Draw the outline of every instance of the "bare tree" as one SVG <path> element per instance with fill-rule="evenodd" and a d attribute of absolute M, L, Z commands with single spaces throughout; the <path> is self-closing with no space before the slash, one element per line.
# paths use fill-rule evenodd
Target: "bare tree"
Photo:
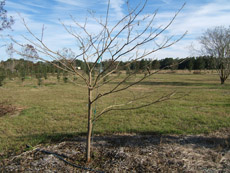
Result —
<path fill-rule="evenodd" d="M 110 21 L 110 0 L 108 0 L 107 12 L 104 19 L 99 19 L 92 14 L 92 17 L 102 29 L 96 34 L 90 33 L 87 26 L 87 19 L 83 25 L 77 22 L 74 17 L 71 17 L 75 25 L 81 33 L 77 33 L 73 27 L 65 25 L 62 21 L 61 23 L 67 32 L 74 37 L 79 45 L 78 53 L 75 57 L 70 59 L 59 52 L 50 49 L 43 40 L 43 29 L 41 36 L 37 36 L 32 32 L 23 19 L 22 19 L 27 30 L 34 39 L 31 39 L 24 37 L 30 44 L 19 44 L 16 40 L 12 39 L 16 44 L 22 47 L 25 51 L 14 50 L 20 55 L 38 59 L 50 63 L 59 68 L 71 74 L 78 76 L 83 82 L 78 84 L 88 90 L 88 121 L 86 158 L 89 163 L 90 159 L 90 153 L 93 122 L 97 121 L 104 114 L 114 110 L 129 110 L 142 108 L 153 104 L 159 102 L 167 100 L 174 95 L 174 92 L 166 94 L 160 98 L 154 99 L 149 95 L 140 96 L 136 95 L 131 97 L 127 102 L 119 104 L 114 104 L 104 108 L 96 112 L 93 109 L 97 101 L 101 100 L 107 96 L 126 90 L 139 83 L 158 72 L 149 71 L 148 65 L 145 66 L 146 72 L 142 77 L 135 80 L 130 80 L 135 77 L 136 71 L 130 70 L 129 74 L 120 76 L 116 75 L 119 70 L 120 63 L 123 58 L 129 59 L 126 66 L 129 70 L 132 63 L 147 57 L 160 50 L 167 48 L 176 43 L 184 37 L 185 33 L 175 38 L 172 36 L 159 39 L 170 26 L 184 6 L 181 7 L 169 21 L 165 26 L 156 26 L 155 21 L 157 11 L 147 15 L 142 14 L 147 3 L 147 0 L 144 1 L 134 8 L 131 8 L 129 3 L 127 3 L 127 13 L 119 20 L 115 23 Z M 85 73 L 77 69 L 73 62 L 79 58 L 83 59 L 86 67 Z M 103 59 L 106 59 L 108 63 L 102 69 L 99 65 Z M 113 82 L 117 83 L 111 88 L 106 90 L 104 86 L 111 83 L 109 82 Z M 44 57 L 50 57 L 53 61 L 49 61 Z M 148 49 L 144 49 L 147 45 L 151 47 Z M 146 98 L 152 98 L 146 102 Z M 144 103 L 140 100 L 145 100 Z"/>
<path fill-rule="evenodd" d="M 216 69 L 218 73 L 220 78 L 221 84 L 225 84 L 224 83 L 230 74 L 230 27 L 228 28 L 226 28 L 222 26 L 218 26 L 213 29 L 209 29 L 203 33 L 203 34 L 199 39 L 202 46 L 202 50 L 201 50 L 203 54 L 209 55 L 215 59 L 215 63 Z"/>

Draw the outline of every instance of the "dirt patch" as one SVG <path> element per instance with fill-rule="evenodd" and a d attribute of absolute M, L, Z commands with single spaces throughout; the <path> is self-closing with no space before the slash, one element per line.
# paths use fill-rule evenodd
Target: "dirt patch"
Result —
<path fill-rule="evenodd" d="M 0 117 L 7 115 L 15 116 L 19 114 L 23 109 L 23 108 L 18 107 L 14 106 L 6 101 L 2 102 L 0 102 Z"/>
<path fill-rule="evenodd" d="M 94 136 L 93 141 L 92 161 L 88 164 L 85 164 L 84 160 L 85 154 L 85 139 L 81 137 L 75 138 L 70 141 L 66 141 L 46 147 L 37 147 L 43 150 L 50 151 L 58 154 L 66 160 L 72 163 L 104 172 L 191 172 L 230 172 L 230 128 L 207 135 L 189 135 L 185 136 L 171 135 L 164 136 L 158 135 L 124 135 L 102 136 Z M 20 155 L 12 157 L 3 161 L 0 165 L 0 172 L 82 172 L 88 172 L 81 169 L 73 167 L 54 155 L 45 153 L 35 149 L 30 151 L 25 152 Z"/>

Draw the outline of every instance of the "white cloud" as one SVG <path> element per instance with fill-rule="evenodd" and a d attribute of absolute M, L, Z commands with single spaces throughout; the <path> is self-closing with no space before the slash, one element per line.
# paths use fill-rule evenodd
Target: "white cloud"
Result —
<path fill-rule="evenodd" d="M 111 0 L 110 3 L 112 9 L 114 9 L 117 16 L 118 17 L 122 17 L 124 15 L 123 12 L 123 8 L 122 7 L 124 4 L 125 3 L 124 0 Z"/>
<path fill-rule="evenodd" d="M 50 7 L 46 5 L 48 4 L 41 4 L 41 2 L 38 4 L 37 4 L 33 2 L 23 2 L 23 4 L 34 7 L 43 8 L 43 9 L 48 8 Z"/>
<path fill-rule="evenodd" d="M 170 4 L 172 0 L 160 0 L 166 4 Z"/>
<path fill-rule="evenodd" d="M 84 7 L 88 4 L 84 1 L 74 0 L 54 0 L 60 3 L 66 4 L 67 5 L 71 5 L 80 7 Z"/>
<path fill-rule="evenodd" d="M 40 11 L 33 9 L 35 8 L 30 8 L 24 5 L 17 3 L 12 2 L 10 1 L 6 1 L 6 3 L 7 7 L 11 8 L 16 9 L 17 12 L 20 12 L 21 10 L 35 13 L 38 13 Z"/>

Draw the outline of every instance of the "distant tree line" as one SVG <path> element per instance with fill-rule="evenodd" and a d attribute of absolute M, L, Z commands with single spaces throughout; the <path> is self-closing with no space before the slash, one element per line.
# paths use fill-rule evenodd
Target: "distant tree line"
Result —
<path fill-rule="evenodd" d="M 159 60 L 143 59 L 140 61 L 134 62 L 129 65 L 130 70 L 145 70 L 146 68 L 147 67 L 152 70 L 164 69 L 179 70 L 206 70 L 204 69 L 210 70 L 215 69 L 215 58 L 214 58 L 210 56 L 202 56 L 198 57 L 191 57 L 179 59 L 178 57 L 177 59 L 171 58 L 167 58 Z M 124 69 L 122 70 L 126 70 L 126 64 L 129 62 L 122 62 L 123 66 L 120 67 Z M 105 62 L 102 63 L 106 63 L 106 60 Z"/>
<path fill-rule="evenodd" d="M 33 62 L 28 60 L 22 59 L 8 59 L 8 60 L 0 62 L 0 85 L 2 85 L 2 81 L 7 77 L 10 79 L 17 77 L 19 77 L 23 82 L 28 76 L 37 78 L 40 86 L 42 79 L 47 79 L 48 75 L 46 74 L 56 75 L 58 80 L 60 80 L 61 75 L 65 83 L 68 81 L 68 75 L 65 71 L 63 66 L 63 70 L 57 68 L 51 64 L 43 62 Z M 198 70 L 211 69 L 215 69 L 215 58 L 208 56 L 201 56 L 199 57 L 190 57 L 182 59 L 167 58 L 159 60 L 143 59 L 142 60 L 130 63 L 126 61 L 127 62 L 120 62 L 119 70 L 128 70 L 143 71 L 147 68 L 151 70 L 165 69 L 178 70 Z M 87 70 L 84 62 L 80 60 L 76 60 L 75 63 L 76 69 L 85 71 Z M 102 69 L 108 66 L 110 60 L 106 60 L 97 64 L 98 70 Z M 54 63 L 60 63 L 59 61 Z"/>

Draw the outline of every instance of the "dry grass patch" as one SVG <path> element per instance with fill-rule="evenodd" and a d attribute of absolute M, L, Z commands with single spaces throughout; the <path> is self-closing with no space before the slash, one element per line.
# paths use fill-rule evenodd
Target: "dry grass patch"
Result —
<path fill-rule="evenodd" d="M 17 107 L 11 104 L 7 101 L 2 101 L 4 102 L 0 102 L 0 117 L 7 115 L 15 116 L 20 114 L 19 113 L 25 108 L 19 107 Z"/>

